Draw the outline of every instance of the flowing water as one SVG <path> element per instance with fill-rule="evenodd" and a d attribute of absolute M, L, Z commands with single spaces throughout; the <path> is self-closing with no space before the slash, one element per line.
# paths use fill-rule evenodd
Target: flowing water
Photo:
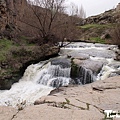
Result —
<path fill-rule="evenodd" d="M 99 63 L 103 62 L 104 63 L 102 68 L 100 72 L 97 76 L 96 80 L 103 80 L 109 77 L 116 76 L 116 75 L 120 75 L 120 61 L 116 61 L 114 60 L 115 56 L 116 56 L 115 51 L 117 48 L 117 46 L 113 45 L 98 44 L 88 43 L 72 43 L 68 45 L 64 48 L 62 48 L 60 54 L 63 55 L 63 54 L 66 55 L 66 53 L 69 57 L 70 54 L 74 54 L 79 53 L 76 55 L 80 55 L 79 54 L 84 56 L 88 55 L 90 58 L 90 60 L 97 61 Z"/>
<path fill-rule="evenodd" d="M 57 60 L 54 57 L 54 61 L 52 64 L 53 59 L 52 59 L 45 61 L 41 61 L 40 63 L 28 66 L 23 76 L 19 81 L 18 83 L 13 84 L 11 89 L 9 90 L 1 90 L 0 93 L 0 105 L 8 106 L 12 106 L 18 108 L 18 106 L 22 104 L 25 105 L 29 105 L 33 104 L 35 100 L 36 100 L 42 96 L 45 96 L 49 94 L 51 90 L 52 90 L 60 86 L 65 86 L 69 85 L 71 79 L 70 77 L 70 73 L 71 69 L 69 65 L 63 65 L 61 67 L 62 62 L 59 61 L 60 64 L 55 64 L 58 62 L 54 62 L 62 58 L 63 57 L 58 57 Z M 110 75 L 113 76 L 117 74 L 115 71 L 120 71 L 120 62 L 114 61 L 113 59 L 115 56 L 114 50 L 113 52 L 112 50 L 117 47 L 115 46 L 97 44 L 93 44 L 89 43 L 90 44 L 84 43 L 72 43 L 70 44 L 64 48 L 61 49 L 60 56 L 69 54 L 67 53 L 77 52 L 80 54 L 85 54 L 89 55 L 91 60 L 98 61 L 105 61 L 105 63 L 100 72 L 97 76 L 96 80 L 102 80 L 110 76 Z M 93 80 L 91 72 L 86 70 L 86 69 L 81 68 L 81 74 L 84 73 L 89 73 L 83 78 L 88 78 L 86 77 L 87 75 L 90 81 Z"/>

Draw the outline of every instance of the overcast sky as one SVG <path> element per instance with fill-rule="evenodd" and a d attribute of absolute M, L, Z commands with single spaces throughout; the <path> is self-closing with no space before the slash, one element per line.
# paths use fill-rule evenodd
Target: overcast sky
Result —
<path fill-rule="evenodd" d="M 71 4 L 69 3 L 74 3 L 78 6 L 81 6 L 82 5 L 86 13 L 87 18 L 89 16 L 90 16 L 99 14 L 105 11 L 113 8 L 116 7 L 117 4 L 120 3 L 120 0 L 67 0 L 67 5 Z"/>

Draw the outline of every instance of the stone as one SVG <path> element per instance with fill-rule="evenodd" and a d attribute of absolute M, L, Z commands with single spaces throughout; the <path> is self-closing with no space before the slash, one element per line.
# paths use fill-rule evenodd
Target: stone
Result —
<path fill-rule="evenodd" d="M 69 59 L 65 58 L 57 58 L 51 61 L 52 66 L 53 65 L 60 65 L 61 68 L 70 68 L 71 66 L 71 61 Z"/>
<path fill-rule="evenodd" d="M 104 63 L 104 61 L 100 61 L 102 62 L 98 61 L 100 62 L 92 60 L 88 59 L 89 60 L 83 60 L 75 59 L 73 60 L 74 64 L 75 64 L 79 66 L 82 66 L 93 71 L 93 73 L 97 75 L 100 71 Z"/>
<path fill-rule="evenodd" d="M 0 120 L 12 120 L 14 116 L 17 112 L 17 110 L 11 107 L 0 106 Z"/>
<path fill-rule="evenodd" d="M 34 105 L 36 105 L 48 103 L 59 103 L 57 104 L 61 103 L 66 102 L 65 98 L 63 97 L 64 98 L 61 97 L 59 98 L 55 96 L 46 96 L 48 97 L 45 96 L 43 97 L 42 97 L 34 102 Z"/>
<path fill-rule="evenodd" d="M 105 80 L 97 81 L 93 83 L 81 86 L 76 85 L 78 86 L 61 87 L 59 92 L 51 95 L 42 97 L 36 101 L 40 101 L 40 104 L 28 106 L 26 107 L 22 110 L 18 111 L 11 107 L 4 107 L 0 106 L 0 120 L 41 120 L 89 120 L 100 120 L 105 119 L 105 115 L 104 111 L 107 110 L 112 110 L 116 111 L 120 110 L 120 76 L 115 76 L 117 77 L 112 77 Z M 117 118 L 114 119 L 117 120 Z M 92 89 L 95 88 L 97 89 Z"/>
<path fill-rule="evenodd" d="M 66 55 L 71 56 L 69 57 L 77 59 L 81 60 L 85 60 L 90 58 L 88 54 L 80 53 L 79 54 L 76 50 L 75 52 L 71 52 Z"/>

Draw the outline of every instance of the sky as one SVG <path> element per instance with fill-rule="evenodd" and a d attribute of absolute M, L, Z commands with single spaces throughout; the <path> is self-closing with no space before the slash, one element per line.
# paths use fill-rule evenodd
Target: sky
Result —
<path fill-rule="evenodd" d="M 86 17 L 90 16 L 97 15 L 106 11 L 110 9 L 111 9 L 115 8 L 118 3 L 120 3 L 120 0 L 67 0 L 67 6 L 69 6 L 71 2 L 72 3 L 73 3 L 79 7 L 82 5 L 84 9 L 84 10 L 86 13 Z"/>

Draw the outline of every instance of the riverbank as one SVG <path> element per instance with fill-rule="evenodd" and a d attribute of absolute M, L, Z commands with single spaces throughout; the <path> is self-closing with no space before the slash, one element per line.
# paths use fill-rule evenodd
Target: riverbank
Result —
<path fill-rule="evenodd" d="M 20 119 L 27 120 L 40 120 L 38 119 L 47 120 L 54 120 L 52 119 L 61 120 L 78 120 L 82 119 L 87 120 L 99 120 L 106 119 L 106 114 L 105 116 L 104 110 L 116 110 L 116 111 L 120 110 L 120 94 L 119 96 L 120 90 L 120 83 L 119 85 L 120 76 L 115 76 L 117 77 L 112 77 L 105 80 L 99 81 L 97 81 L 93 83 L 82 86 L 75 86 L 63 87 L 59 88 L 60 92 L 47 96 L 45 96 L 41 98 L 34 103 L 38 105 L 34 105 L 26 107 L 22 110 L 17 110 L 11 107 L 6 107 L 0 106 L 0 120 L 11 120 L 9 119 L 16 120 L 22 120 Z M 116 119 L 113 120 L 117 120 L 117 117 Z"/>
<path fill-rule="evenodd" d="M 23 74 L 26 68 L 31 64 L 38 63 L 39 61 L 49 59 L 49 58 L 57 56 L 59 51 L 59 48 L 52 45 L 46 44 L 39 46 L 34 44 L 30 44 L 18 45 L 16 44 L 12 41 L 5 39 L 1 40 L 0 41 L 0 74 L 0 89 L 10 89 L 11 85 L 15 82 L 19 82 L 18 81 Z"/>

